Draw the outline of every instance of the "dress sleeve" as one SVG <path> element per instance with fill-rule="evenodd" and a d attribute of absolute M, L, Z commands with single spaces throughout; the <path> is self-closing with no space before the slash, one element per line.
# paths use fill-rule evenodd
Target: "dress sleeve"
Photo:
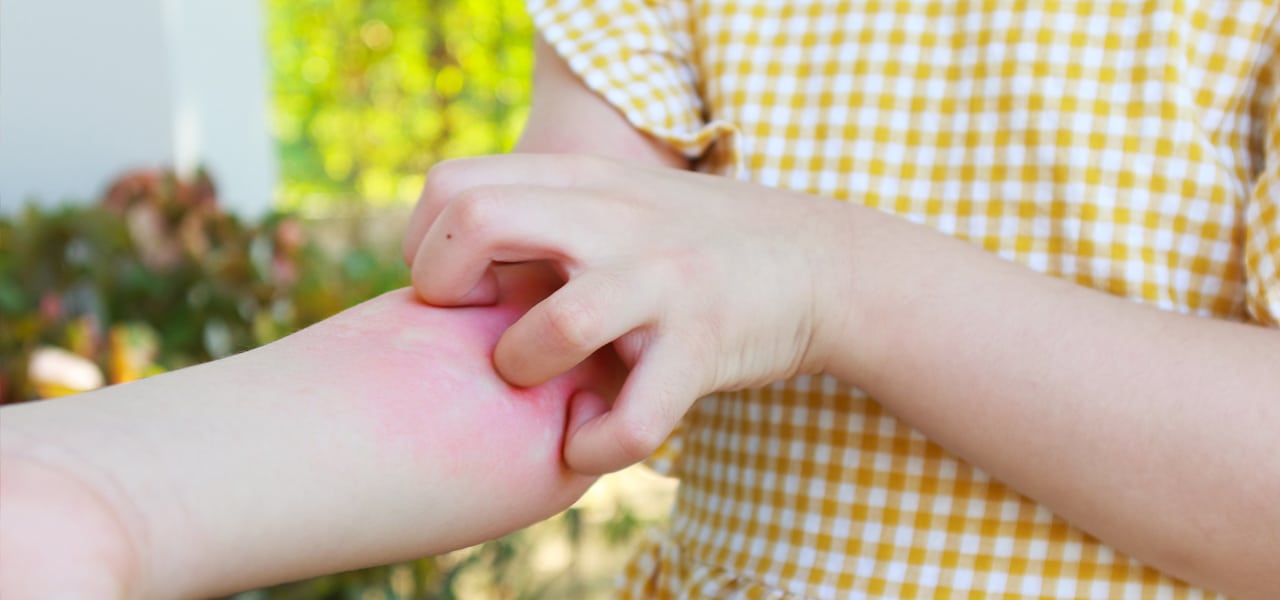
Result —
<path fill-rule="evenodd" d="M 1276 53 L 1264 67 L 1266 71 L 1260 81 L 1259 90 L 1263 93 L 1259 98 L 1265 114 L 1265 148 L 1262 172 L 1256 181 L 1245 214 L 1245 238 L 1244 255 L 1248 313 L 1253 321 L 1274 327 L 1280 327 L 1280 53 Z M 1272 39 L 1280 39 L 1280 31 L 1276 31 Z"/>
<path fill-rule="evenodd" d="M 700 158 L 720 138 L 734 138 L 734 128 L 727 122 L 707 121 L 704 102 L 699 93 L 699 75 L 695 66 L 689 0 L 527 0 L 527 6 L 536 28 L 584 83 L 618 109 L 634 127 L 667 144 L 692 159 Z"/>

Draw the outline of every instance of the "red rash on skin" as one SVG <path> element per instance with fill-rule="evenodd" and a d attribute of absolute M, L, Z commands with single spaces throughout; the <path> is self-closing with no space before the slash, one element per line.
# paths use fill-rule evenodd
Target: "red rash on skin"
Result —
<path fill-rule="evenodd" d="M 579 389 L 607 393 L 611 381 L 620 374 L 617 360 L 602 353 L 576 369 L 545 384 L 524 390 L 509 385 L 495 373 L 491 356 L 501 334 L 527 309 L 524 302 L 506 302 L 495 307 L 441 308 L 422 304 L 410 290 L 399 290 L 335 316 L 327 326 L 301 332 L 292 341 L 309 345 L 317 359 L 318 381 L 353 399 L 350 413 L 336 417 L 347 427 L 365 427 L 387 453 L 410 453 L 415 461 L 441 468 L 441 477 L 498 478 L 539 488 L 567 476 L 561 459 L 569 400 Z"/>

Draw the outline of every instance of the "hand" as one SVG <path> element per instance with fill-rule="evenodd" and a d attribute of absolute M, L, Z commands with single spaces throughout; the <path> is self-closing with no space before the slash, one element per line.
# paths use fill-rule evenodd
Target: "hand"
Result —
<path fill-rule="evenodd" d="M 429 303 L 445 306 L 489 304 L 497 300 L 500 288 L 493 274 L 494 263 L 548 261 L 567 282 L 512 325 L 500 338 L 493 356 L 497 370 L 509 382 L 522 386 L 539 384 L 569 369 L 611 342 L 631 371 L 610 411 L 582 421 L 566 440 L 565 460 L 572 469 L 592 475 L 621 468 L 648 456 L 668 435 L 697 398 L 710 392 L 756 386 L 824 368 L 824 332 L 841 329 L 828 321 L 844 319 L 841 269 L 841 203 L 688 172 L 627 166 L 610 160 L 579 156 L 509 155 L 446 162 L 433 169 L 409 225 L 404 250 L 412 269 L 414 289 Z"/>

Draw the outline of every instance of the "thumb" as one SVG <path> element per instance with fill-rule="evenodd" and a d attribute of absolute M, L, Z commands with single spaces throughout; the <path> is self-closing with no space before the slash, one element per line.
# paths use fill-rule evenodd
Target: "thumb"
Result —
<path fill-rule="evenodd" d="M 576 408 L 571 417 L 564 452 L 566 464 L 573 470 L 586 475 L 599 475 L 618 470 L 647 458 L 664 442 L 703 390 L 694 377 L 693 360 L 675 345 L 658 342 L 651 346 L 633 369 L 611 410 L 582 419 L 586 408 Z"/>

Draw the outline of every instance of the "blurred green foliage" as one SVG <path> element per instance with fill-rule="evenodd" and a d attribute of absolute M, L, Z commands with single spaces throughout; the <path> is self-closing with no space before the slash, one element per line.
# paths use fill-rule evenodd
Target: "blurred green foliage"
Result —
<path fill-rule="evenodd" d="M 323 209 L 348 200 L 366 203 L 406 202 L 417 198 L 426 170 L 441 159 L 506 151 L 513 144 L 526 117 L 530 93 L 532 27 L 520 0 L 268 0 L 269 47 L 275 90 L 273 124 L 282 159 L 281 208 Z"/>
<path fill-rule="evenodd" d="M 40 392 L 57 388 L 57 382 L 30 381 L 28 360 L 42 346 L 68 350 L 97 367 L 111 384 L 218 358 L 266 343 L 363 300 L 407 283 L 407 271 L 399 260 L 394 236 L 378 240 L 341 231 L 333 222 L 307 223 L 283 214 L 272 215 L 257 223 L 247 223 L 220 209 L 213 184 L 204 174 L 185 182 L 169 171 L 140 171 L 118 179 L 98 206 L 67 206 L 46 211 L 30 206 L 13 220 L 0 220 L 0 356 L 0 402 L 24 401 L 53 394 Z"/>

